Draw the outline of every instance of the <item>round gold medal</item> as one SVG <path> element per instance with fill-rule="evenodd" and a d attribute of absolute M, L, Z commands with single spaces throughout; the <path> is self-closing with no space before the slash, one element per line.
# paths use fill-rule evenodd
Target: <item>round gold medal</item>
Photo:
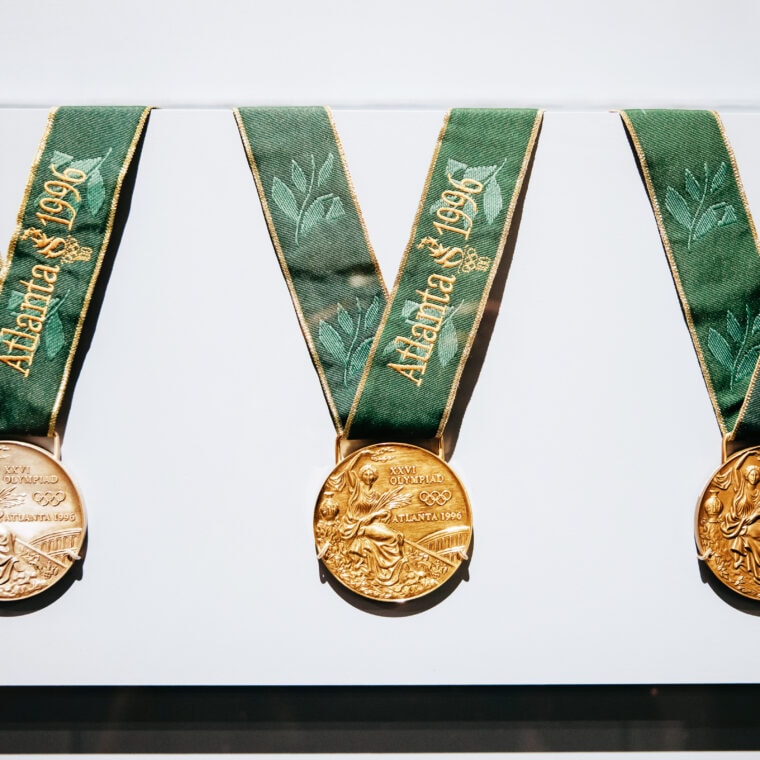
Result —
<path fill-rule="evenodd" d="M 426 450 L 412 445 L 394 443 L 368 446 L 343 459 L 329 476 L 318 497 L 314 515 L 314 529 L 317 554 L 331 574 L 342 584 L 358 594 L 375 600 L 395 602 L 413 599 L 431 592 L 447 581 L 467 557 L 472 535 L 471 511 L 467 495 L 457 476 L 441 458 Z"/>
<path fill-rule="evenodd" d="M 756 600 L 760 598 L 760 446 L 735 453 L 719 468 L 706 487 L 697 506 L 695 531 L 697 544 L 701 557 L 720 581 L 737 593 Z"/>
<path fill-rule="evenodd" d="M 58 461 L 44 450 L 26 443 L 11 441 L 0 441 L 0 601 L 15 601 L 39 594 L 53 585 L 63 577 L 79 556 L 86 532 L 86 521 L 81 499 L 71 479 Z"/>

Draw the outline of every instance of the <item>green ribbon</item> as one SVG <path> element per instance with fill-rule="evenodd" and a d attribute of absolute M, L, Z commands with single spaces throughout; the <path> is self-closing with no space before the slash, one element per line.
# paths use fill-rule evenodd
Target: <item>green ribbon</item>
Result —
<path fill-rule="evenodd" d="M 15 232 L 11 240 L 0 287 L 0 433 L 14 435 L 53 436 L 86 315 L 99 272 L 108 250 L 122 184 L 150 111 L 142 107 L 63 107 L 52 111 L 28 181 Z"/>
<path fill-rule="evenodd" d="M 734 158 L 718 115 L 709 111 L 633 110 L 620 112 L 635 149 L 682 306 L 720 428 L 730 440 L 753 441 L 760 437 L 760 396 L 756 389 L 757 364 L 760 353 L 760 258 L 757 238 Z"/>
<path fill-rule="evenodd" d="M 354 400 L 356 389 L 386 302 L 385 287 L 369 241 L 345 164 L 341 147 L 329 112 L 323 108 L 240 108 L 235 114 L 280 264 L 337 430 L 341 433 Z"/>
<path fill-rule="evenodd" d="M 236 117 L 277 253 L 339 433 L 353 438 L 408 441 L 441 436 L 492 285 L 541 123 L 541 113 L 535 110 L 455 109 L 445 118 L 410 239 L 390 302 L 386 304 L 381 277 L 367 238 L 329 111 L 322 108 L 240 108 Z"/>
<path fill-rule="evenodd" d="M 442 131 L 423 197 L 389 308 L 385 314 L 349 424 L 351 437 L 397 440 L 441 437 L 448 419 L 459 381 L 476 334 L 498 266 L 543 115 L 537 110 L 454 109 Z"/>

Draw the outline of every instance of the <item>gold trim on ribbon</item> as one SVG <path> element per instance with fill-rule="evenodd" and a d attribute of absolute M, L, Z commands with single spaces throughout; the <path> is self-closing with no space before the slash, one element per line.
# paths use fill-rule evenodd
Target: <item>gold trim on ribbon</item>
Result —
<path fill-rule="evenodd" d="M 436 434 L 436 438 L 442 440 L 445 428 L 454 405 L 462 374 L 477 336 L 478 329 L 489 300 L 491 288 L 498 269 L 512 224 L 515 209 L 520 197 L 525 176 L 534 152 L 543 117 L 543 110 L 538 110 L 513 191 L 491 268 L 458 364 Z M 397 273 L 393 289 L 385 310 L 359 384 L 355 398 L 345 426 L 345 436 L 349 438 L 349 432 L 377 350 L 394 302 L 408 258 L 416 244 L 420 219 L 424 210 L 438 157 L 452 112 L 450 109 L 444 117 L 412 227 L 409 241 Z"/>
<path fill-rule="evenodd" d="M 717 111 L 711 111 L 724 142 L 730 160 L 735 182 L 744 207 L 745 214 L 753 239 L 756 251 L 760 251 L 760 245 L 756 228 L 741 179 L 734 151 L 728 139 L 721 119 Z M 740 408 L 734 428 L 727 435 L 727 440 L 733 443 L 735 434 L 742 422 L 747 409 L 749 399 L 752 398 L 760 373 L 760 357 L 756 363 L 743 403 Z"/>
<path fill-rule="evenodd" d="M 510 204 L 506 214 L 502 232 L 481 298 L 458 365 L 444 411 L 437 432 L 437 437 L 442 438 L 444 430 L 455 402 L 456 394 L 471 350 L 477 336 L 481 320 L 487 306 L 493 281 L 497 273 L 512 224 L 514 212 L 521 194 L 524 180 L 533 155 L 543 119 L 544 110 L 538 110 L 514 188 Z"/>
<path fill-rule="evenodd" d="M 369 354 L 345 425 L 344 436 L 348 438 L 351 425 L 377 350 L 383 332 L 391 312 L 392 305 L 397 294 L 407 261 L 414 247 L 420 218 L 422 214 L 434 171 L 452 111 L 449 109 L 445 114 L 443 124 L 439 132 L 426 178 L 421 197 L 413 222 L 408 243 L 397 272 L 392 290 L 379 325 Z"/>
<path fill-rule="evenodd" d="M 632 123 L 624 110 L 618 110 L 619 114 L 634 147 L 642 173 L 668 262 L 684 315 L 698 359 L 702 373 L 718 423 L 723 434 L 727 433 L 725 422 L 717 400 L 705 358 L 700 345 L 687 299 L 678 272 L 673 254 L 665 228 L 661 211 L 654 189 L 644 152 Z M 736 177 L 736 168 L 732 158 L 732 166 Z M 715 112 L 710 112 L 717 118 Z"/>
<path fill-rule="evenodd" d="M 343 427 L 317 350 L 305 315 L 302 310 L 270 210 L 265 191 L 243 120 L 238 107 L 233 112 L 241 137 L 262 206 L 270 236 L 293 303 L 301 331 L 305 339 L 314 365 L 338 435 L 343 435 Z M 329 109 L 323 106 L 326 113 L 338 146 L 339 155 L 344 171 L 355 209 L 358 215 L 367 246 L 382 289 L 386 293 L 385 287 L 374 252 L 370 244 L 365 225 L 350 177 L 341 145 Z"/>
<path fill-rule="evenodd" d="M 92 273 L 71 345 L 57 395 L 54 403 L 47 435 L 51 436 L 55 434 L 58 416 L 68 384 L 70 373 L 91 299 L 110 240 L 114 224 L 123 181 L 129 169 L 138 144 L 142 136 L 145 124 L 153 107 L 146 107 L 141 116 L 118 176 L 113 195 L 106 228 L 96 263 Z"/>

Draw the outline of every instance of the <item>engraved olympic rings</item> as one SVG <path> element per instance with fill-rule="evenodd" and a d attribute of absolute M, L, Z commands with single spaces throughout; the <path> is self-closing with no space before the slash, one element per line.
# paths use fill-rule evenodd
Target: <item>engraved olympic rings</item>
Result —
<path fill-rule="evenodd" d="M 65 492 L 61 491 L 41 491 L 33 493 L 33 498 L 36 503 L 41 506 L 50 506 L 55 507 L 61 504 L 66 498 Z"/>
<path fill-rule="evenodd" d="M 419 500 L 428 507 L 436 506 L 443 506 L 451 500 L 452 496 L 451 492 L 447 489 L 442 491 L 435 490 L 431 491 L 421 491 L 418 495 Z"/>

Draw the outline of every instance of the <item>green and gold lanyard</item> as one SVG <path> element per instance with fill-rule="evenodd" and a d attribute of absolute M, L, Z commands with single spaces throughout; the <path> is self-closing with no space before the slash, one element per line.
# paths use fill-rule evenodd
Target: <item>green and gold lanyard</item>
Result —
<path fill-rule="evenodd" d="M 760 409 L 760 394 L 757 387 L 757 370 L 760 353 L 760 254 L 755 230 L 732 151 L 717 113 L 706 111 L 632 110 L 620 112 L 636 153 L 683 310 L 723 438 L 723 464 L 708 485 L 699 502 L 696 520 L 696 539 L 701 554 L 718 578 L 731 589 L 751 598 L 760 599 Z"/>
<path fill-rule="evenodd" d="M 340 438 L 400 442 L 367 447 L 341 461 L 321 493 L 314 518 L 318 554 L 340 583 L 369 598 L 395 601 L 425 594 L 448 578 L 466 555 L 471 533 L 466 496 L 443 460 L 408 443 L 441 438 L 486 304 L 541 123 L 541 113 L 535 110 L 454 109 L 445 117 L 411 235 L 389 302 L 353 192 L 331 115 L 325 108 L 240 108 L 235 113 L 277 254 Z M 412 522 L 418 529 L 401 537 L 399 528 Z M 413 519 L 420 504 L 426 518 Z M 419 522 L 436 524 L 420 531 Z"/>
<path fill-rule="evenodd" d="M 10 439 L 0 442 L 0 470 L 5 488 L 0 490 L 0 600 L 15 600 L 39 593 L 58 581 L 77 558 L 87 526 L 76 489 L 57 459 L 57 419 L 66 394 L 84 323 L 102 265 L 107 256 L 123 182 L 148 119 L 149 109 L 142 107 L 65 107 L 52 110 L 30 174 L 16 227 L 3 268 L 0 289 L 0 437 Z M 55 457 L 18 439 L 46 436 L 54 441 Z"/>

